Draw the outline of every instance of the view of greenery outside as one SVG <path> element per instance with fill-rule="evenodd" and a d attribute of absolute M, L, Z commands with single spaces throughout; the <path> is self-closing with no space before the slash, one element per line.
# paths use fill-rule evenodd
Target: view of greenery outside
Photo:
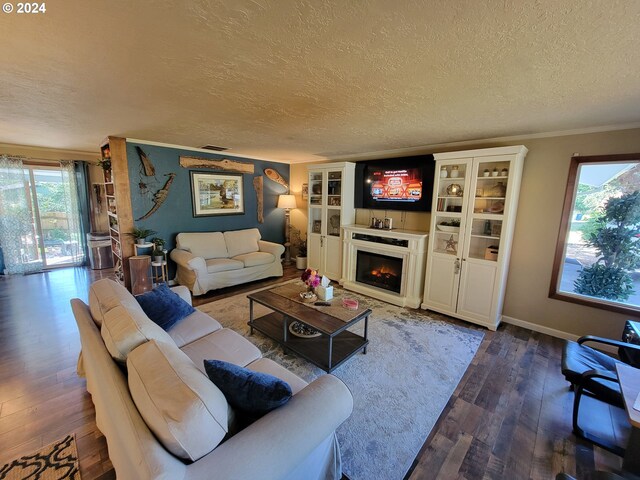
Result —
<path fill-rule="evenodd" d="M 36 191 L 38 199 L 38 206 L 42 224 L 43 235 L 45 241 L 50 241 L 54 240 L 63 241 L 71 240 L 67 227 L 64 187 L 63 183 L 51 182 L 43 182 L 41 181 L 36 183 Z"/>
<path fill-rule="evenodd" d="M 568 292 L 622 303 L 626 305 L 640 306 L 640 207 L 640 163 L 622 164 L 618 173 L 611 178 L 603 178 L 600 184 L 583 183 L 583 175 L 590 178 L 597 177 L 597 169 L 603 166 L 596 164 L 582 166 L 572 217 L 571 227 L 568 239 L 561 289 Z"/>

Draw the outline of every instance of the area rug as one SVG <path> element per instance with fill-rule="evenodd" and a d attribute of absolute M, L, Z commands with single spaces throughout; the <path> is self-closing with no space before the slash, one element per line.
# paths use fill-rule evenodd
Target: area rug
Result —
<path fill-rule="evenodd" d="M 336 297 L 343 295 L 371 308 L 368 335 L 370 341 L 366 355 L 359 353 L 332 372 L 349 386 L 354 398 L 354 410 L 352 415 L 337 431 L 343 459 L 343 471 L 352 480 L 388 480 L 403 479 L 476 352 L 484 336 L 483 332 L 451 324 L 433 314 L 418 310 L 402 308 L 368 297 L 337 289 Z M 199 309 L 211 315 L 225 327 L 232 329 L 246 337 L 260 349 L 265 357 L 273 359 L 310 382 L 325 372 L 292 353 L 285 355 L 279 345 L 257 332 L 250 336 L 247 324 L 249 316 L 249 303 L 245 293 L 199 306 Z M 261 316 L 270 312 L 266 307 L 254 303 L 254 316 Z M 352 331 L 361 334 L 364 327 L 361 321 Z"/>
<path fill-rule="evenodd" d="M 78 465 L 78 455 L 74 435 L 69 435 L 43 448 L 34 453 L 18 458 L 0 468 L 0 480 L 21 480 L 25 479 L 36 480 L 81 480 Z"/>

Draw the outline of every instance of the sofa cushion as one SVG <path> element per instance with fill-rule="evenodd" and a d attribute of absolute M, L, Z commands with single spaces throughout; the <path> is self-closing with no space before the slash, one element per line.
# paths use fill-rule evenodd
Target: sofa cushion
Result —
<path fill-rule="evenodd" d="M 279 378 L 289 384 L 294 395 L 307 386 L 307 382 L 289 370 L 270 359 L 266 358 L 261 358 L 254 361 L 247 365 L 246 368 L 257 372 L 269 374 Z"/>
<path fill-rule="evenodd" d="M 104 315 L 114 307 L 119 305 L 121 300 L 133 298 L 131 293 L 122 285 L 110 279 L 102 279 L 95 282 L 90 286 L 89 293 L 89 305 L 92 317 L 99 328 L 103 323 Z"/>
<path fill-rule="evenodd" d="M 160 283 L 156 288 L 135 297 L 148 317 L 166 331 L 186 317 L 195 312 L 194 308 L 177 294 L 170 290 L 168 286 L 164 283 Z"/>
<path fill-rule="evenodd" d="M 200 232 L 196 233 L 179 233 L 176 238 L 176 247 L 191 252 L 194 256 L 201 257 L 205 259 L 218 258 L 226 258 L 230 256 L 228 253 L 225 238 L 222 232 Z"/>
<path fill-rule="evenodd" d="M 140 346 L 131 352 L 127 360 L 128 380 L 131 395 L 141 415 L 150 429 L 167 449 L 176 456 L 185 460 L 195 461 L 210 452 L 222 441 L 228 430 L 228 405 L 223 393 L 202 374 L 185 354 L 174 345 L 151 341 Z"/>
<path fill-rule="evenodd" d="M 222 392 L 233 408 L 257 417 L 264 415 L 272 410 L 281 406 L 288 402 L 292 395 L 292 390 L 288 383 L 270 374 L 254 371 L 226 362 L 218 360 L 204 360 L 204 368 L 209 378 Z"/>
<path fill-rule="evenodd" d="M 167 331 L 178 347 L 182 347 L 209 334 L 221 329 L 223 326 L 209 315 L 197 309 L 193 313 L 176 324 Z"/>
<path fill-rule="evenodd" d="M 261 353 L 259 349 L 242 336 L 230 329 L 224 328 L 182 347 L 181 350 L 187 354 L 198 368 L 204 373 L 203 361 L 209 359 L 223 360 L 237 365 L 244 366 L 261 357 Z"/>
<path fill-rule="evenodd" d="M 254 252 L 235 256 L 233 260 L 239 261 L 243 263 L 244 267 L 250 267 L 268 264 L 273 263 L 275 259 L 274 255 L 264 252 Z"/>
<path fill-rule="evenodd" d="M 228 252 L 228 256 L 232 258 L 244 254 L 259 251 L 258 241 L 261 239 L 261 234 L 257 228 L 223 232 Z"/>
<path fill-rule="evenodd" d="M 241 261 L 232 259 L 224 258 L 219 258 L 215 259 L 209 259 L 205 261 L 208 273 L 215 273 L 227 271 L 236 270 L 244 268 L 244 265 Z"/>
<path fill-rule="evenodd" d="M 172 340 L 168 333 L 148 318 L 136 300 L 131 295 L 130 299 L 125 300 L 105 314 L 101 330 L 101 334 L 107 349 L 111 355 L 116 361 L 124 363 L 129 353 L 139 345 L 150 340 L 158 340 L 171 344 Z"/>

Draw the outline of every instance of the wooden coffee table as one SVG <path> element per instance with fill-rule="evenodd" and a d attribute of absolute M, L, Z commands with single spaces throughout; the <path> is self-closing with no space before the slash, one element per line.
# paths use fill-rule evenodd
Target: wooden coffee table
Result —
<path fill-rule="evenodd" d="M 329 373 L 361 350 L 365 355 L 368 342 L 367 335 L 370 310 L 361 308 L 354 311 L 345 309 L 334 300 L 332 307 L 314 307 L 295 300 L 283 293 L 283 287 L 272 288 L 247 295 L 250 302 L 249 326 L 251 335 L 254 329 L 272 339 L 282 346 L 285 351 L 289 349 Z M 320 332 L 321 336 L 310 338 L 301 338 L 290 333 L 289 326 L 295 320 Z M 274 312 L 254 319 L 254 301 L 272 310 Z M 347 330 L 364 319 L 364 335 L 361 336 Z"/>

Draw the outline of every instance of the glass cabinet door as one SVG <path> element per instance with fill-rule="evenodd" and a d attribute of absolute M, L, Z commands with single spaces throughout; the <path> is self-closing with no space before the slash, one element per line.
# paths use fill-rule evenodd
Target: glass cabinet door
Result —
<path fill-rule="evenodd" d="M 444 164 L 436 174 L 437 195 L 435 201 L 435 210 L 431 213 L 436 215 L 433 250 L 434 252 L 456 256 L 462 247 L 462 238 L 461 225 L 464 209 L 466 203 L 465 199 L 467 194 L 465 190 L 468 183 L 467 164 L 463 163 Z"/>
<path fill-rule="evenodd" d="M 474 181 L 475 194 L 473 198 L 473 209 L 470 213 L 471 225 L 467 256 L 468 258 L 481 259 L 496 262 L 500 251 L 501 233 L 509 180 L 509 161 L 501 161 L 497 156 L 495 161 L 485 161 L 477 162 L 474 167 Z"/>
<path fill-rule="evenodd" d="M 342 200 L 342 171 L 329 171 L 327 174 L 327 184 L 326 223 L 326 234 L 330 236 L 340 236 L 341 217 L 340 219 Z"/>

